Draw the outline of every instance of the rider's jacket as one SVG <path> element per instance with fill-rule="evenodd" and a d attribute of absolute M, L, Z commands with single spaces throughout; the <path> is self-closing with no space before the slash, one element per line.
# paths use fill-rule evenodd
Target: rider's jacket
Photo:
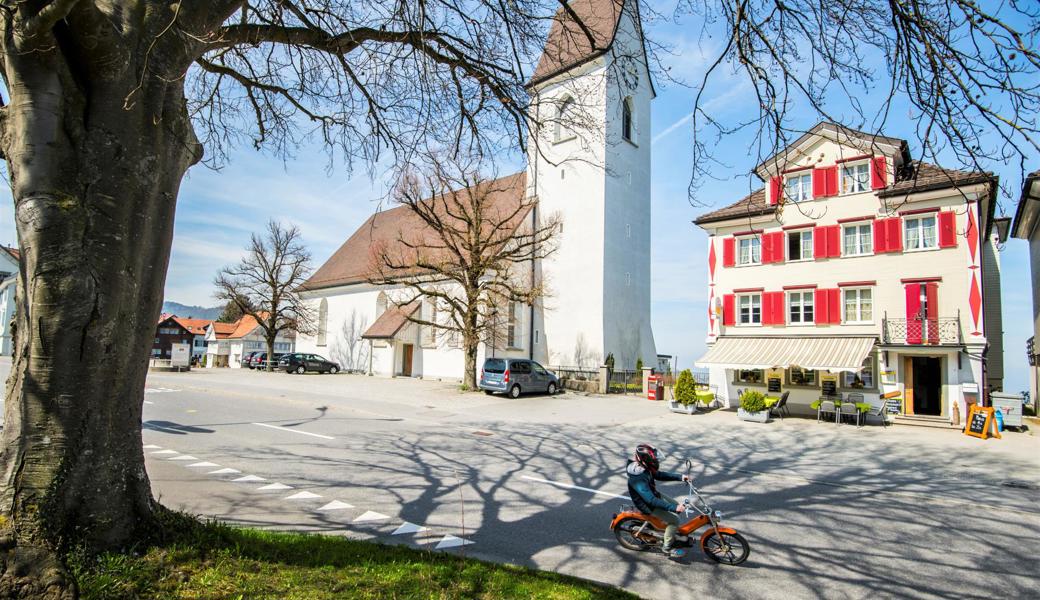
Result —
<path fill-rule="evenodd" d="M 637 509 L 644 513 L 650 514 L 654 509 L 661 509 L 674 512 L 679 506 L 665 501 L 657 491 L 655 481 L 679 481 L 683 478 L 678 474 L 659 470 L 655 476 L 630 458 L 626 470 L 628 477 L 628 492 Z"/>

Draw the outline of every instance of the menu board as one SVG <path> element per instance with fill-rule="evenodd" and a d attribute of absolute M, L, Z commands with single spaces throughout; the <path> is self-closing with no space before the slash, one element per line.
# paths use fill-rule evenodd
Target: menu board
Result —
<path fill-rule="evenodd" d="M 976 405 L 970 405 L 966 426 L 964 433 L 967 435 L 985 439 L 991 435 L 997 438 L 1001 437 L 994 426 L 994 409 L 991 407 L 983 407 Z"/>
<path fill-rule="evenodd" d="M 837 396 L 837 387 L 838 379 L 837 375 L 831 374 L 823 374 L 821 377 L 821 382 L 822 394 L 825 396 Z"/>
<path fill-rule="evenodd" d="M 781 390 L 781 378 L 775 377 L 770 377 L 767 382 L 767 391 L 770 393 L 779 393 Z"/>

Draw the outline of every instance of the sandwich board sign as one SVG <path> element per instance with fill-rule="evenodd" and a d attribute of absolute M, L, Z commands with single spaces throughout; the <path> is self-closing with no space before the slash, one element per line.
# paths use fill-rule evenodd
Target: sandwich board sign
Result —
<path fill-rule="evenodd" d="M 994 409 L 991 407 L 983 407 L 976 404 L 970 406 L 966 421 L 965 434 L 971 436 L 985 439 L 991 435 L 996 438 L 1001 438 L 1001 434 L 997 431 L 994 416 Z"/>

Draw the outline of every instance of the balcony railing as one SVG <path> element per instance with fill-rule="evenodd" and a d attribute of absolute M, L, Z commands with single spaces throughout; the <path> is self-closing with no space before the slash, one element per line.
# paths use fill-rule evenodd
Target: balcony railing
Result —
<path fill-rule="evenodd" d="M 960 318 L 954 317 L 926 319 L 883 318 L 883 343 L 888 344 L 931 345 L 962 345 Z"/>

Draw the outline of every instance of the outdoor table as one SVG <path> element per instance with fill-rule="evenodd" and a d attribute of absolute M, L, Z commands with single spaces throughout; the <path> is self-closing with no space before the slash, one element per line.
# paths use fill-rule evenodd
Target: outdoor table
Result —
<path fill-rule="evenodd" d="M 777 404 L 780 400 L 780 397 L 765 396 L 764 400 L 764 404 L 767 409 L 771 408 Z"/>
<path fill-rule="evenodd" d="M 840 410 L 842 403 L 841 396 L 822 396 L 809 405 L 813 409 L 818 410 L 822 402 L 827 401 L 833 402 L 835 406 L 835 422 L 837 425 L 840 421 Z"/>

